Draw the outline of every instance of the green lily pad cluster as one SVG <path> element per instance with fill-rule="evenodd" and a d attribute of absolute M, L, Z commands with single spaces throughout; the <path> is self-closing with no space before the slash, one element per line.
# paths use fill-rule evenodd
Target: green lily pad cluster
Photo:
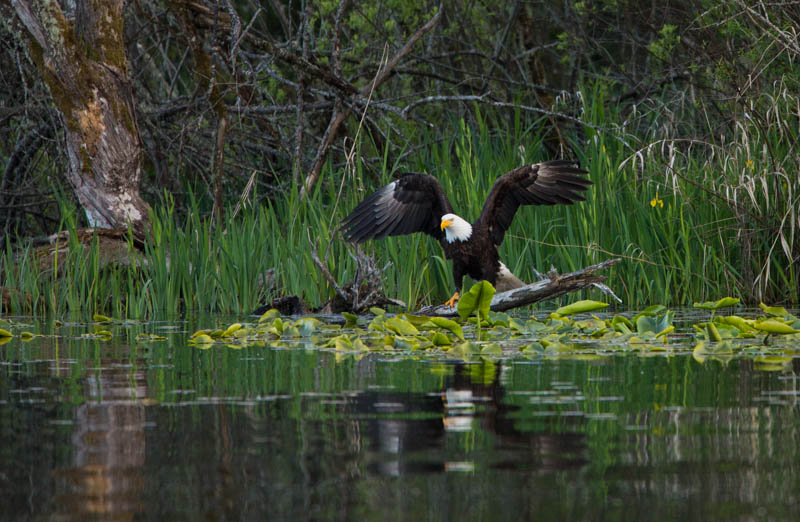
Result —
<path fill-rule="evenodd" d="M 15 337 L 11 330 L 23 330 L 18 333 L 19 338 L 24 341 L 28 341 L 34 338 L 36 335 L 28 331 L 21 329 L 28 326 L 28 325 L 5 319 L 0 319 L 0 346 L 9 342 Z"/>
<path fill-rule="evenodd" d="M 661 305 L 654 305 L 632 316 L 619 314 L 601 317 L 595 314 L 609 305 L 603 302 L 587 300 L 574 302 L 542 317 L 522 317 L 488 311 L 494 291 L 489 283 L 480 282 L 459 300 L 458 319 L 408 314 L 391 315 L 379 308 L 371 308 L 372 317 L 343 313 L 344 324 L 331 324 L 311 317 L 292 320 L 271 309 L 254 323 L 235 323 L 223 328 L 196 331 L 188 342 L 198 348 L 205 349 L 222 344 L 236 349 L 246 346 L 309 347 L 335 350 L 341 356 L 353 354 L 357 356 L 376 351 L 407 352 L 443 352 L 457 356 L 505 356 L 519 354 L 526 356 L 589 358 L 629 352 L 651 355 L 691 354 L 701 363 L 710 359 L 727 360 L 736 356 L 751 356 L 759 364 L 784 364 L 800 351 L 800 320 L 782 308 L 762 305 L 762 317 L 746 317 L 719 314 L 719 310 L 737 305 L 738 299 L 728 297 L 712 302 L 694 304 L 695 309 L 711 312 L 699 322 L 691 322 L 676 329 L 674 312 Z"/>
<path fill-rule="evenodd" d="M 699 323 L 693 325 L 697 343 L 693 350 L 693 357 L 701 363 L 711 359 L 726 363 L 733 358 L 751 356 L 759 370 L 782 370 L 789 366 L 792 360 L 800 354 L 800 319 L 782 307 L 768 306 L 761 302 L 762 315 L 748 318 L 736 315 L 722 316 L 713 315 L 707 322 Z M 721 304 L 724 300 L 714 303 L 695 303 L 695 307 L 715 311 L 719 308 L 738 303 L 738 300 Z"/>
<path fill-rule="evenodd" d="M 235 349 L 247 346 L 309 346 L 332 349 L 342 353 L 366 353 L 372 351 L 412 351 L 433 350 L 464 355 L 506 355 L 516 352 L 545 355 L 561 355 L 577 351 L 588 353 L 604 350 L 615 351 L 646 343 L 666 343 L 666 335 L 673 330 L 672 313 L 661 306 L 651 307 L 630 319 L 622 315 L 604 319 L 591 314 L 588 318 L 575 319 L 571 316 L 605 308 L 609 304 L 595 301 L 579 301 L 563 307 L 543 318 L 521 318 L 488 310 L 489 299 L 466 300 L 459 307 L 460 318 L 456 320 L 442 317 L 407 314 L 389 315 L 381 308 L 371 308 L 372 318 L 344 314 L 345 325 L 329 324 L 315 318 L 304 318 L 294 321 L 273 310 L 268 311 L 255 323 L 235 323 L 223 328 L 196 331 L 188 341 L 202 350 L 221 343 Z M 483 287 L 479 297 L 488 295 Z"/>
<path fill-rule="evenodd" d="M 99 314 L 94 314 L 90 323 L 80 325 L 89 329 L 77 335 L 80 339 L 110 342 L 115 337 L 112 328 L 121 327 L 125 328 L 142 324 L 137 321 L 115 319 Z M 6 319 L 0 319 L 0 345 L 6 344 L 16 337 L 25 342 L 38 338 L 60 338 L 65 335 L 58 333 L 45 334 L 39 333 L 32 333 L 26 329 L 34 326 L 27 323 Z M 145 342 L 166 341 L 166 337 L 150 333 L 140 332 L 135 337 L 138 342 Z M 53 326 L 58 330 L 65 325 L 59 320 L 53 320 Z"/>

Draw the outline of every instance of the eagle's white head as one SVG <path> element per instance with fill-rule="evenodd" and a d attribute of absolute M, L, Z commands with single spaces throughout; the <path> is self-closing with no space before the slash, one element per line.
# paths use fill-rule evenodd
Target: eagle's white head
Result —
<path fill-rule="evenodd" d="M 472 232 L 472 228 L 471 224 L 455 214 L 444 214 L 441 219 L 441 230 L 445 232 L 447 242 L 452 243 L 455 241 L 467 241 L 471 236 Z"/>

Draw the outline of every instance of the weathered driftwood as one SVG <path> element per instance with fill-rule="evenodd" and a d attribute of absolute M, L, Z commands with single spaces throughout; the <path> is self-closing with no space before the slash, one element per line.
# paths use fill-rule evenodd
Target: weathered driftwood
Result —
<path fill-rule="evenodd" d="M 129 232 L 125 229 L 81 228 L 73 231 L 67 230 L 45 236 L 32 238 L 30 242 L 31 250 L 26 249 L 16 254 L 15 260 L 31 254 L 40 272 L 52 272 L 57 266 L 60 276 L 64 275 L 66 267 L 65 260 L 72 249 L 81 249 L 88 256 L 96 240 L 98 249 L 98 259 L 99 269 L 102 270 L 109 265 L 128 266 L 135 264 L 139 266 L 146 263 L 143 253 L 144 245 L 134 237 L 132 241 L 129 241 Z"/>
<path fill-rule="evenodd" d="M 110 265 L 120 266 L 143 265 L 146 261 L 142 252 L 143 244 L 134 238 L 130 241 L 129 230 L 94 228 L 83 228 L 72 231 L 63 231 L 46 236 L 32 238 L 27 248 L 16 253 L 14 259 L 18 262 L 28 255 L 34 261 L 38 272 L 49 277 L 57 270 L 57 277 L 69 276 L 68 265 L 65 261 L 73 250 L 79 251 L 76 255 L 88 257 L 96 241 L 98 267 L 101 271 Z M 0 287 L 0 305 L 4 312 L 12 311 L 18 313 L 24 311 L 13 307 L 15 302 L 29 308 L 33 296 L 13 288 Z M 0 270 L 0 281 L 5 280 L 7 274 Z"/>
<path fill-rule="evenodd" d="M 355 254 L 349 252 L 357 267 L 354 279 L 341 287 L 326 267 L 330 251 L 330 242 L 324 260 L 320 260 L 316 245 L 312 245 L 312 259 L 322 274 L 335 289 L 337 296 L 333 299 L 319 308 L 319 312 L 323 314 L 337 313 L 343 311 L 362 312 L 374 306 L 381 307 L 387 305 L 405 307 L 405 302 L 384 296 L 382 286 L 382 273 L 389 265 L 381 269 L 376 266 L 373 258 L 363 253 L 356 244 L 353 248 Z"/>
<path fill-rule="evenodd" d="M 504 292 L 495 294 L 490 307 L 491 311 L 503 311 L 527 305 L 544 300 L 554 298 L 569 293 L 591 287 L 595 287 L 608 294 L 621 303 L 621 301 L 604 283 L 605 277 L 594 273 L 605 269 L 621 261 L 619 257 L 566 274 L 560 275 L 552 268 L 548 277 L 537 282 Z M 456 308 L 440 305 L 422 307 L 418 313 L 423 315 L 452 316 L 458 315 Z"/>

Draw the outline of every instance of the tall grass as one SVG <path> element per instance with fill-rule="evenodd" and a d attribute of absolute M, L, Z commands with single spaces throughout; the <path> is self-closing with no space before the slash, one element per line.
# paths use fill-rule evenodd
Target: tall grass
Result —
<path fill-rule="evenodd" d="M 798 256 L 800 241 L 796 236 L 799 187 L 797 150 L 797 97 L 788 93 L 767 101 L 777 107 L 767 113 L 774 121 L 756 123 L 743 118 L 732 137 L 719 141 L 680 138 L 680 130 L 663 123 L 661 111 L 623 111 L 607 102 L 602 88 L 585 91 L 581 99 L 585 127 L 573 135 L 571 146 L 594 183 L 585 202 L 570 206 L 520 208 L 501 248 L 501 259 L 523 280 L 535 280 L 534 270 L 567 272 L 616 256 L 625 260 L 610 270 L 608 283 L 630 307 L 639 308 L 656 302 L 674 306 L 731 295 L 750 301 L 798 302 Z M 323 258 L 328 248 L 327 267 L 341 284 L 353 278 L 356 266 L 336 226 L 360 200 L 402 170 L 385 159 L 380 179 L 368 178 L 358 164 L 345 171 L 326 166 L 321 183 L 308 199 L 300 200 L 295 190 L 269 204 L 246 208 L 235 218 L 227 217 L 218 227 L 202 213 L 200 202 L 193 200 L 187 220 L 178 224 L 170 205 L 155 209 L 152 217 L 153 233 L 142 258 L 128 266 L 102 267 L 96 241 L 87 251 L 75 244 L 58 262 L 57 270 L 39 271 L 34 250 L 13 251 L 9 243 L 0 256 L 0 286 L 12 289 L 10 307 L 15 313 L 60 315 L 69 311 L 102 312 L 135 319 L 196 309 L 245 314 L 268 298 L 293 293 L 314 306 L 331 298 L 334 291 L 311 260 L 314 247 Z M 437 176 L 457 212 L 469 220 L 476 219 L 495 177 L 524 163 L 555 159 L 547 153 L 542 132 L 546 122 L 514 114 L 509 120 L 478 112 L 477 122 L 448 121 L 438 135 L 422 136 L 432 144 L 403 170 L 427 171 Z M 405 301 L 412 311 L 422 304 L 445 300 L 455 285 L 439 245 L 420 234 L 367 243 L 364 247 L 384 267 L 384 293 Z M 262 284 L 270 268 L 275 268 L 276 292 Z M 63 229 L 74 228 L 74 219 L 65 219 Z"/>

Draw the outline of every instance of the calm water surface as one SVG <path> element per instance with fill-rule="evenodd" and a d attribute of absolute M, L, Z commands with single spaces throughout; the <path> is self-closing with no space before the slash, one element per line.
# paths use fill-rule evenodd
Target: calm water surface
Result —
<path fill-rule="evenodd" d="M 324 350 L 214 347 L 205 351 L 185 345 L 186 337 L 197 325 L 178 321 L 114 327 L 113 341 L 79 338 L 92 327 L 78 323 L 59 328 L 60 338 L 14 339 L 0 348 L 0 520 L 627 520 L 796 520 L 800 511 L 800 360 L 777 371 L 760 371 L 750 359 L 698 363 L 690 356 L 618 355 L 583 359 L 549 358 L 448 359 L 446 355 L 372 353 L 359 359 Z M 142 331 L 163 334 L 167 341 L 137 342 L 135 336 Z M 31 323 L 30 331 L 52 332 L 52 325 Z"/>

